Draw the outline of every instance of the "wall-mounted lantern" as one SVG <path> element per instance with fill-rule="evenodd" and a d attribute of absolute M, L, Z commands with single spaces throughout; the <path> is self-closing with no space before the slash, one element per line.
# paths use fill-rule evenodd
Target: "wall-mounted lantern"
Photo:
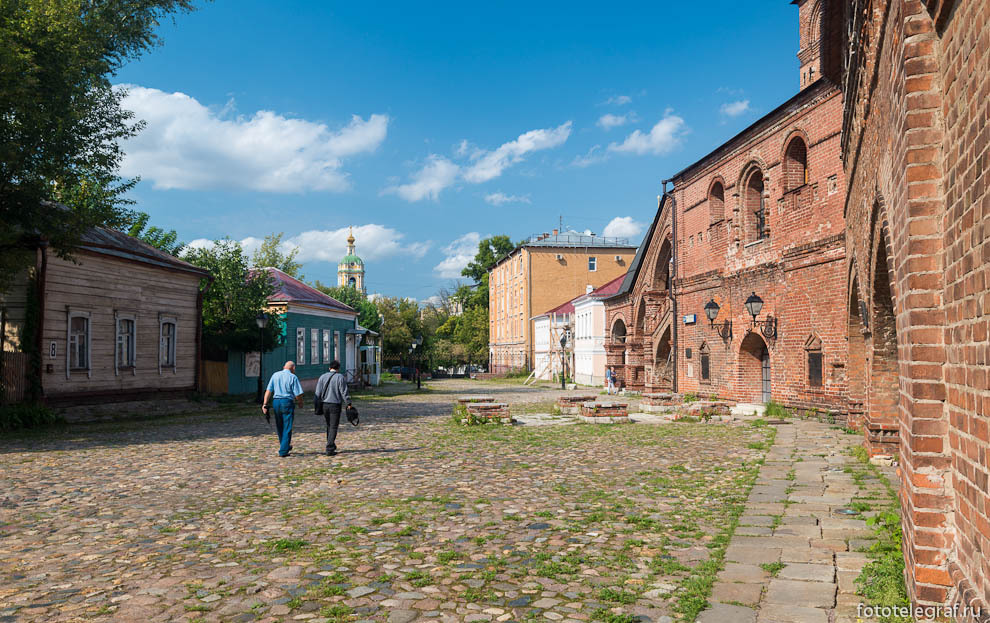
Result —
<path fill-rule="evenodd" d="M 752 326 L 748 331 L 752 331 L 754 328 L 759 327 L 761 334 L 768 339 L 775 340 L 777 337 L 777 321 L 775 317 L 768 315 L 765 320 L 757 320 L 757 317 L 762 310 L 764 301 L 754 292 L 746 299 L 744 304 L 748 311 L 752 317 Z"/>
<path fill-rule="evenodd" d="M 710 322 L 710 327 L 714 328 L 720 337 L 724 340 L 732 339 L 732 329 L 731 320 L 726 320 L 716 326 L 715 321 L 720 311 L 720 307 L 712 298 L 704 307 L 705 313 Z"/>

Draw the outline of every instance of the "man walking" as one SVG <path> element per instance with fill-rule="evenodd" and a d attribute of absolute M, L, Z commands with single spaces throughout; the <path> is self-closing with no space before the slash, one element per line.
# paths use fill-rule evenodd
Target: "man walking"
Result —
<path fill-rule="evenodd" d="M 268 384 L 263 401 L 262 412 L 267 416 L 270 410 L 274 411 L 277 432 L 280 445 L 279 450 L 279 457 L 287 457 L 292 448 L 291 441 L 294 409 L 297 402 L 301 405 L 301 398 L 303 391 L 298 377 L 294 374 L 295 366 L 294 361 L 287 361 L 284 365 L 282 370 L 272 375 Z"/>
<path fill-rule="evenodd" d="M 352 407 L 345 377 L 340 372 L 340 362 L 335 360 L 329 364 L 329 372 L 323 374 L 318 380 L 315 392 L 317 397 L 320 397 L 323 403 L 323 413 L 327 427 L 326 455 L 331 456 L 338 454 L 335 442 L 340 421 L 341 412 L 344 405 Z"/>

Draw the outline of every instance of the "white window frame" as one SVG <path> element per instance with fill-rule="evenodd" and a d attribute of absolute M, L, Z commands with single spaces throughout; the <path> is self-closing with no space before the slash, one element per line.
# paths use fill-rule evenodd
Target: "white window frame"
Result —
<path fill-rule="evenodd" d="M 130 370 L 132 375 L 136 375 L 137 363 L 137 315 L 133 313 L 114 311 L 114 317 L 115 329 L 114 352 L 113 350 L 115 376 L 120 374 L 121 370 Z M 130 337 L 131 341 L 128 351 L 130 358 L 129 365 L 121 365 L 119 358 L 119 345 L 122 337 L 121 326 L 121 321 L 130 321 L 133 326 L 133 331 Z"/>
<path fill-rule="evenodd" d="M 343 362 L 341 360 L 341 350 L 340 331 L 334 331 L 334 352 L 335 354 L 334 359 L 339 362 L 343 365 Z"/>
<path fill-rule="evenodd" d="M 71 308 L 66 306 L 67 320 L 66 347 L 66 367 L 65 369 L 66 379 L 70 379 L 73 371 L 80 372 L 85 371 L 87 378 L 92 378 L 92 321 L 91 312 Z M 71 364 L 72 334 L 72 319 L 77 318 L 86 318 L 87 323 L 86 340 L 86 364 L 84 368 L 83 367 L 72 369 Z"/>
<path fill-rule="evenodd" d="M 296 364 L 300 366 L 305 365 L 306 359 L 306 351 L 307 347 L 306 338 L 306 329 L 301 327 L 297 327 L 296 334 Z"/>
<path fill-rule="evenodd" d="M 320 358 L 319 329 L 310 329 L 310 356 L 311 364 L 320 364 Z"/>
<path fill-rule="evenodd" d="M 171 369 L 174 375 L 177 373 L 177 354 L 178 323 L 176 317 L 159 314 L 159 363 L 158 368 L 160 376 L 164 369 Z M 170 324 L 174 327 L 170 346 L 167 354 L 164 350 L 163 337 L 162 333 L 165 324 Z M 167 364 L 163 362 L 163 354 L 166 354 L 171 360 L 172 364 Z"/>
<path fill-rule="evenodd" d="M 330 331 L 325 328 L 322 332 L 322 345 L 323 363 L 329 363 L 330 359 Z"/>
<path fill-rule="evenodd" d="M 588 256 L 588 268 L 589 272 L 597 272 L 597 256 Z"/>

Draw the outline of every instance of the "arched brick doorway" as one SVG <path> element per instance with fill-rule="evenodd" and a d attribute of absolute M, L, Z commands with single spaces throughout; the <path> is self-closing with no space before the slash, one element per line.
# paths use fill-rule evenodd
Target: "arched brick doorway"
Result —
<path fill-rule="evenodd" d="M 664 331 L 657 344 L 653 367 L 653 377 L 652 382 L 654 390 L 669 391 L 673 388 L 673 376 L 674 372 L 672 359 L 671 338 L 671 328 L 668 326 Z"/>
<path fill-rule="evenodd" d="M 897 454 L 899 430 L 898 417 L 899 391 L 897 336 L 896 321 L 890 284 L 891 280 L 885 239 L 878 241 L 873 275 L 872 344 L 867 420 L 867 449 L 872 454 Z"/>
<path fill-rule="evenodd" d="M 737 372 L 737 382 L 739 399 L 755 403 L 765 403 L 771 401 L 772 393 L 771 372 L 769 351 L 766 343 L 758 333 L 750 332 L 743 340 L 740 347 Z"/>
<path fill-rule="evenodd" d="M 857 278 L 855 273 L 852 278 L 848 303 L 848 357 L 847 366 L 848 374 L 847 378 L 848 386 L 848 426 L 857 430 L 862 429 L 866 406 L 868 387 L 868 376 L 867 329 L 863 322 L 862 314 L 865 308 L 861 303 Z"/>

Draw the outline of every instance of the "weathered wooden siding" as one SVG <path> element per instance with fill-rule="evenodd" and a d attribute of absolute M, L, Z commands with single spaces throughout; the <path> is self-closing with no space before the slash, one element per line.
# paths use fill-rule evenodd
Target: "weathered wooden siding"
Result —
<path fill-rule="evenodd" d="M 198 276 L 90 253 L 79 253 L 74 263 L 49 256 L 46 287 L 43 369 L 50 363 L 52 370 L 43 372 L 43 385 L 46 396 L 57 397 L 76 393 L 192 389 L 195 385 Z M 67 333 L 67 307 L 90 313 L 91 347 L 90 374 L 76 370 L 66 377 Z M 115 372 L 115 349 L 116 335 L 115 312 L 136 315 L 135 369 Z M 159 369 L 160 313 L 177 319 L 176 369 Z M 56 356 L 51 358 L 48 351 L 52 342 L 56 343 Z"/>

